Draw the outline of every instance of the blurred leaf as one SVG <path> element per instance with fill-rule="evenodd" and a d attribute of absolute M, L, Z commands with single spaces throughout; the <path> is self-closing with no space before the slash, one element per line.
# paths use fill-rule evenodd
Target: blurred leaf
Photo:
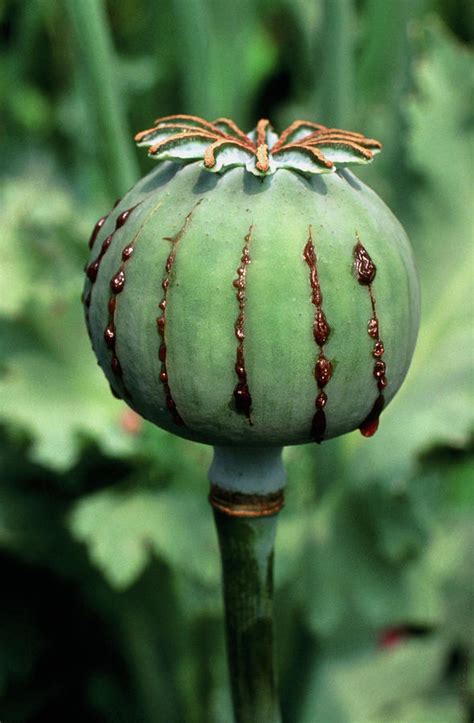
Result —
<path fill-rule="evenodd" d="M 120 420 L 124 406 L 112 398 L 102 374 L 94 362 L 83 327 L 79 300 L 67 301 L 65 297 L 61 304 L 36 305 L 25 325 L 33 321 L 32 337 L 40 330 L 39 339 L 28 349 L 11 349 L 4 364 L 4 372 L 0 379 L 0 420 L 8 426 L 21 429 L 32 439 L 31 458 L 55 469 L 65 470 L 77 460 L 82 439 L 95 440 L 109 453 L 128 454 L 133 451 L 134 443 L 133 437 L 122 430 Z M 41 320 L 48 324 L 41 329 Z"/>
<path fill-rule="evenodd" d="M 474 656 L 474 620 L 472 604 L 474 597 L 474 580 L 472 574 L 474 567 L 474 528 L 472 516 L 458 515 L 448 517 L 444 525 L 435 531 L 432 543 L 422 563 L 430 573 L 434 583 L 440 591 L 443 603 L 444 634 L 457 646 L 468 649 Z M 451 532 L 456 529 L 456 535 Z"/>
<path fill-rule="evenodd" d="M 435 445 L 465 446 L 474 430 L 474 375 L 473 366 L 474 330 L 469 302 L 474 264 L 472 194 L 470 159 L 469 152 L 473 150 L 474 132 L 470 102 L 471 57 L 435 24 L 426 30 L 428 49 L 416 72 L 417 92 L 409 106 L 410 131 L 408 147 L 411 160 L 424 183 L 416 196 L 417 223 L 410 233 L 415 243 L 421 279 L 423 305 L 420 335 L 413 363 L 404 387 L 382 417 L 380 429 L 370 444 L 370 455 L 365 446 L 369 443 L 356 433 L 345 440 L 352 453 L 351 472 L 356 479 L 383 478 L 398 481 L 412 470 L 417 455 Z"/>
<path fill-rule="evenodd" d="M 459 701 L 452 696 L 447 695 L 443 696 L 434 695 L 427 699 L 397 706 L 395 711 L 387 712 L 381 715 L 368 719 L 366 723 L 465 723 L 465 715 L 463 707 Z"/>
<path fill-rule="evenodd" d="M 124 405 L 111 397 L 106 382 L 94 361 L 85 329 L 79 297 L 82 281 L 80 270 L 83 245 L 90 227 L 66 190 L 62 189 L 47 168 L 41 174 L 41 167 L 32 167 L 23 177 L 11 179 L 4 184 L 2 196 L 7 220 L 0 238 L 0 282 L 3 292 L 0 299 L 0 350 L 3 356 L 0 368 L 0 421 L 10 427 L 20 429 L 32 439 L 31 458 L 57 469 L 65 469 L 72 465 L 79 454 L 81 439 L 95 439 L 107 451 L 124 455 L 133 450 L 133 437 L 121 428 Z M 48 185 L 46 204 L 44 184 Z"/>
<path fill-rule="evenodd" d="M 452 466 L 449 470 L 446 470 L 446 492 L 449 502 L 453 507 L 473 511 L 474 509 L 474 487 L 473 483 L 474 475 L 474 460 L 470 459 Z"/>
<path fill-rule="evenodd" d="M 392 720 L 398 723 L 414 723 L 410 718 L 403 718 L 401 714 L 404 702 L 411 699 L 423 696 L 436 688 L 444 663 L 445 649 L 441 640 L 407 642 L 392 650 L 380 652 L 370 657 L 362 656 L 345 659 L 333 660 L 323 665 L 316 675 L 309 690 L 308 698 L 305 702 L 301 723 L 313 723 L 320 720 L 326 723 L 381 723 Z M 395 709 L 396 715 L 390 718 L 390 714 Z"/>
<path fill-rule="evenodd" d="M 132 490 L 124 492 L 110 490 L 84 498 L 75 505 L 70 524 L 73 535 L 88 546 L 91 559 L 102 572 L 110 584 L 118 589 L 125 589 L 137 580 L 154 554 L 182 573 L 198 579 L 208 585 L 217 586 L 218 582 L 216 560 L 218 555 L 217 544 L 211 516 L 205 497 L 191 493 L 178 493 L 174 491 L 160 491 Z"/>
<path fill-rule="evenodd" d="M 429 588 L 419 586 L 418 581 L 409 574 L 412 569 L 416 570 L 416 561 L 425 540 L 425 532 L 414 514 L 409 501 L 380 486 L 362 490 L 353 490 L 336 487 L 325 496 L 316 514 L 308 515 L 306 524 L 300 519 L 299 537 L 305 544 L 299 548 L 301 573 L 299 589 L 310 629 L 324 638 L 352 626 L 356 617 L 361 628 L 378 627 L 422 619 L 428 625 L 439 618 L 438 604 L 433 591 Z"/>
<path fill-rule="evenodd" d="M 0 267 L 0 283 L 2 290 L 0 301 L 0 315 L 11 317 L 21 312 L 35 300 L 61 300 L 65 294 L 79 288 L 79 271 L 83 255 L 82 247 L 87 237 L 92 219 L 83 218 L 71 194 L 54 175 L 49 161 L 31 163 L 21 175 L 4 178 L 0 191 L 0 197 L 4 218 L 0 240 L 0 252 L 2 260 Z M 45 202 L 45 189 L 47 189 L 47 202 Z"/>
<path fill-rule="evenodd" d="M 6 489 L 2 489 L 0 493 L 0 548 L 17 553 L 21 558 L 30 556 L 35 560 L 43 560 L 54 557 L 53 551 L 58 544 L 59 517 L 63 511 L 63 506 L 56 501 L 52 502 L 50 497 L 45 494 L 32 493 L 20 488 L 17 492 Z M 64 543 L 63 538 L 59 542 Z M 48 520 L 47 526 L 44 521 Z"/>
<path fill-rule="evenodd" d="M 23 129 L 25 133 L 41 133 L 51 129 L 52 123 L 52 110 L 47 100 L 44 96 L 37 88 L 24 84 L 12 91 L 9 100 L 9 108 L 12 118 L 13 123 Z"/>

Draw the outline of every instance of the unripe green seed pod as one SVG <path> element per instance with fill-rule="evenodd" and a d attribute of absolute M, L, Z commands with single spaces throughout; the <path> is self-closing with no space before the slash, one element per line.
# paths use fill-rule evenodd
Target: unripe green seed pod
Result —
<path fill-rule="evenodd" d="M 358 428 L 368 437 L 376 430 L 380 413 L 402 385 L 413 353 L 419 321 L 419 289 L 410 246 L 403 228 L 379 197 L 344 167 L 352 163 L 368 163 L 381 144 L 357 134 L 299 121 L 277 137 L 266 121 L 260 121 L 255 131 L 246 135 L 226 118 L 211 123 L 186 115 L 158 120 L 154 128 L 137 135 L 138 143 L 150 146 L 149 155 L 163 162 L 129 191 L 108 216 L 98 222 L 90 239 L 91 257 L 86 269 L 85 312 L 93 348 L 114 392 L 145 418 L 180 436 L 214 445 L 277 446 L 329 439 Z"/>

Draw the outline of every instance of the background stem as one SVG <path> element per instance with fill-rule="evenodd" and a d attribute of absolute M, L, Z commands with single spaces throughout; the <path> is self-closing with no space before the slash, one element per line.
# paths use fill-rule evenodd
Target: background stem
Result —
<path fill-rule="evenodd" d="M 104 162 L 108 167 L 108 178 L 109 186 L 116 195 L 122 195 L 138 178 L 139 172 L 119 92 L 112 41 L 103 6 L 102 0 L 68 0 L 67 5 L 73 24 L 80 56 L 80 61 L 87 86 L 90 110 L 94 115 L 94 121 L 98 129 L 98 137 Z"/>
<path fill-rule="evenodd" d="M 232 517 L 214 510 L 215 521 L 218 533 L 222 564 L 228 657 L 235 718 L 238 723 L 277 723 L 281 720 L 278 702 L 274 661 L 273 630 L 273 556 L 277 517 L 244 518 Z"/>
<path fill-rule="evenodd" d="M 321 87 L 320 102 L 322 122 L 326 124 L 344 128 L 350 126 L 350 117 L 353 106 L 353 68 L 354 16 L 352 4 L 352 0 L 324 0 L 323 7 L 323 18 L 321 38 L 321 51 L 323 71 L 319 77 Z"/>

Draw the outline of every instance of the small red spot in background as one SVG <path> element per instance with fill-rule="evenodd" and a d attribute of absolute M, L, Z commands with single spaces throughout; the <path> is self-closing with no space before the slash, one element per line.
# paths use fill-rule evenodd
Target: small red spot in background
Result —
<path fill-rule="evenodd" d="M 402 627 L 398 628 L 389 628 L 383 631 L 380 635 L 378 641 L 378 647 L 384 649 L 391 649 L 397 647 L 409 637 L 409 631 L 405 628 Z"/>
<path fill-rule="evenodd" d="M 142 429 L 143 423 L 143 418 L 134 411 L 129 409 L 123 412 L 120 418 L 120 425 L 123 431 L 128 434 L 134 436 L 138 435 Z"/>

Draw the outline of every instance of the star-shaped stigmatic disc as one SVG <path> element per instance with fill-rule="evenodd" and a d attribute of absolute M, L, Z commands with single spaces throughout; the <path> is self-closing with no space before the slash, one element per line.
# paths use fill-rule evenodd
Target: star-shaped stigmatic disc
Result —
<path fill-rule="evenodd" d="M 332 128 L 309 121 L 296 120 L 278 136 L 267 119 L 261 119 L 254 130 L 246 134 L 230 119 L 218 118 L 213 123 L 192 115 L 173 115 L 157 119 L 154 126 L 137 134 L 135 140 L 139 146 L 149 146 L 148 155 L 158 161 L 168 160 L 185 163 L 202 160 L 204 168 L 212 172 L 223 172 L 232 167 L 243 166 L 251 173 L 257 176 L 265 176 L 275 173 L 280 167 L 308 175 L 333 172 L 338 168 L 353 164 L 368 164 L 381 149 L 381 143 L 376 140 L 367 138 L 361 133 Z"/>

